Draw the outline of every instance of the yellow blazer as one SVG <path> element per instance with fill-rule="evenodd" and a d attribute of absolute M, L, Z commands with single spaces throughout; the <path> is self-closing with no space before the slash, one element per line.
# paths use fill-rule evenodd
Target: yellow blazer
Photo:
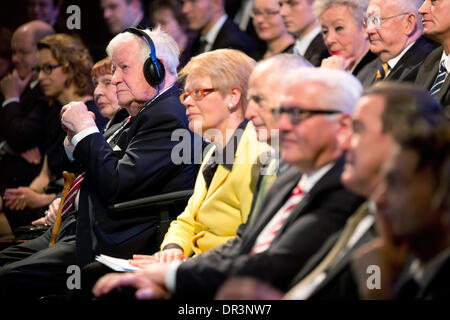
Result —
<path fill-rule="evenodd" d="M 183 248 L 185 256 L 189 257 L 192 253 L 198 254 L 226 242 L 229 239 L 235 237 L 238 226 L 246 221 L 251 207 L 254 191 L 259 177 L 261 166 L 259 159 L 260 154 L 267 151 L 271 148 L 265 143 L 258 141 L 255 129 L 252 123 L 248 122 L 236 149 L 233 166 L 231 172 L 219 164 L 208 189 L 201 170 L 214 153 L 215 146 L 208 151 L 203 161 L 195 184 L 194 191 L 185 209 L 170 226 L 161 245 L 161 249 L 170 244 L 176 244 Z"/>

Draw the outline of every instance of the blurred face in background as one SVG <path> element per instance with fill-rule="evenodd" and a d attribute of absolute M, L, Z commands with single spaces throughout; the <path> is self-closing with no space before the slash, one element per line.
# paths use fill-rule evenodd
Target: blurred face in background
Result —
<path fill-rule="evenodd" d="M 217 10 L 216 4 L 217 0 L 183 0 L 183 6 L 182 10 L 188 19 L 189 29 L 199 31 L 206 27 L 210 24 L 213 19 L 214 15 Z"/>
<path fill-rule="evenodd" d="M 268 41 L 278 38 L 287 33 L 287 31 L 282 18 L 280 14 L 280 6 L 278 0 L 255 0 L 252 14 L 253 18 L 253 24 L 258 36 L 261 40 Z"/>
<path fill-rule="evenodd" d="M 312 9 L 312 0 L 280 0 L 279 2 L 281 7 L 280 12 L 287 30 L 296 37 L 298 37 L 312 24 L 316 21 Z"/>
<path fill-rule="evenodd" d="M 169 8 L 165 8 L 154 11 L 152 14 L 152 20 L 156 25 L 160 25 L 162 30 L 166 32 L 176 40 L 180 38 L 184 33 L 178 22 L 175 18 L 173 13 Z"/>
<path fill-rule="evenodd" d="M 14 67 L 17 71 L 21 79 L 26 78 L 32 71 L 35 59 L 35 48 L 33 45 L 33 40 L 30 32 L 24 32 L 18 31 L 13 34 L 11 42 L 12 56 L 12 62 Z"/>
<path fill-rule="evenodd" d="M 40 20 L 45 22 L 52 26 L 54 26 L 57 21 L 59 13 L 59 6 L 55 4 L 53 0 L 27 0 L 27 12 L 29 20 Z"/>
<path fill-rule="evenodd" d="M 126 0 L 101 0 L 101 7 L 103 11 L 103 17 L 109 29 L 112 34 L 117 34 L 121 32 L 125 29 L 134 26 L 135 23 L 138 23 L 137 18 L 137 12 L 139 9 L 135 6 L 139 6 L 138 1 L 133 0 L 128 4 Z"/>
<path fill-rule="evenodd" d="M 360 25 L 358 26 L 353 16 L 353 10 L 344 5 L 335 5 L 326 10 L 320 17 L 320 22 L 324 41 L 330 54 L 341 56 L 347 59 L 353 57 L 357 62 L 366 53 L 368 42 L 367 35 L 364 28 Z"/>
<path fill-rule="evenodd" d="M 67 79 L 67 74 L 63 70 L 62 66 L 58 62 L 53 56 L 50 49 L 42 49 L 37 51 L 36 58 L 36 66 L 40 68 L 38 75 L 44 94 L 48 97 L 57 99 L 66 88 L 65 84 Z"/>

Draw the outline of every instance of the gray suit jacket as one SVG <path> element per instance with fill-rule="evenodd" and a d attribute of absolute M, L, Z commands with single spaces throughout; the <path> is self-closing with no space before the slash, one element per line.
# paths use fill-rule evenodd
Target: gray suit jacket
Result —
<path fill-rule="evenodd" d="M 421 66 L 418 73 L 415 83 L 423 86 L 429 90 L 432 86 L 437 76 L 442 55 L 443 51 L 443 47 L 439 47 L 432 52 L 425 60 Z M 447 118 L 450 118 L 450 76 L 447 76 L 445 81 L 437 96 L 439 99 L 444 109 Z"/>

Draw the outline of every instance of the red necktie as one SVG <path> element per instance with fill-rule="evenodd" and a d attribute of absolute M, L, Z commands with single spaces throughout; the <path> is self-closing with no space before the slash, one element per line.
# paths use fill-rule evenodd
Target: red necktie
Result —
<path fill-rule="evenodd" d="M 276 235 L 288 218 L 293 209 L 294 209 L 303 198 L 303 192 L 298 183 L 297 185 L 291 193 L 286 203 L 277 213 L 272 219 L 257 239 L 250 253 L 250 255 L 263 252 L 269 248 Z"/>
<path fill-rule="evenodd" d="M 86 174 L 85 172 L 84 172 L 77 176 L 77 177 L 74 181 L 69 190 L 66 197 L 62 207 L 61 216 L 63 219 L 65 216 L 70 210 L 72 206 L 80 187 L 83 180 Z"/>

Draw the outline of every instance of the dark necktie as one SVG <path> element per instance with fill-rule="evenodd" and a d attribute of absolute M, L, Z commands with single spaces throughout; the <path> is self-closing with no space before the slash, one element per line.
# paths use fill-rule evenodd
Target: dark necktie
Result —
<path fill-rule="evenodd" d="M 204 53 L 207 45 L 208 45 L 208 41 L 204 38 L 202 37 L 200 38 L 199 53 Z"/>
<path fill-rule="evenodd" d="M 444 62 L 443 60 L 440 65 L 439 71 L 437 76 L 430 90 L 430 94 L 434 96 L 437 96 L 438 93 L 442 87 L 445 81 L 448 72 L 445 67 Z"/>

